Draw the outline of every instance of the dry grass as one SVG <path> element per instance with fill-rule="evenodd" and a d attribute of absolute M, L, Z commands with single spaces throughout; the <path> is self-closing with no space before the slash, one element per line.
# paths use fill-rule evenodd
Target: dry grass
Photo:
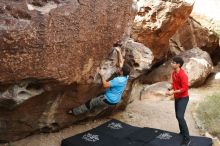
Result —
<path fill-rule="evenodd" d="M 197 114 L 199 119 L 202 123 L 203 128 L 213 135 L 218 137 L 219 139 L 220 137 L 220 108 L 219 110 L 220 104 L 220 93 L 216 93 L 212 95 L 207 97 L 204 101 L 200 103 L 198 108 L 197 109 Z"/>

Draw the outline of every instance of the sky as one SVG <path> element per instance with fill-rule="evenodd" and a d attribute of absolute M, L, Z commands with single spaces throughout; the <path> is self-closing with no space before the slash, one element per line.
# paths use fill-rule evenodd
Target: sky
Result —
<path fill-rule="evenodd" d="M 195 0 L 195 4 L 194 7 L 193 12 L 208 16 L 210 18 L 214 18 L 216 20 L 220 20 L 220 0 Z"/>

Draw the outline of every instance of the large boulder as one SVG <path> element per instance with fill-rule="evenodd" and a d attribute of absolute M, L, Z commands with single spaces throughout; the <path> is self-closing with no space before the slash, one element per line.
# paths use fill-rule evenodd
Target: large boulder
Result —
<path fill-rule="evenodd" d="M 165 100 L 169 100 L 173 98 L 173 96 L 166 96 L 165 94 L 167 90 L 171 85 L 170 83 L 166 81 L 154 83 L 155 84 L 142 84 L 140 80 L 138 78 L 137 81 L 136 79 L 132 85 L 132 87 L 130 95 L 129 102 L 132 102 L 136 100 L 141 100 L 156 101 Z"/>
<path fill-rule="evenodd" d="M 143 89 L 140 94 L 140 99 L 143 100 L 145 99 L 150 100 L 154 100 L 152 101 L 158 100 L 156 101 L 161 100 L 168 100 L 172 98 L 170 96 L 166 96 L 165 94 L 167 90 L 167 88 L 169 88 L 171 86 L 169 82 L 165 82 L 165 81 L 163 82 L 158 82 L 154 84 L 150 85 L 145 85 L 144 84 Z"/>
<path fill-rule="evenodd" d="M 1 11 L 0 42 L 1 49 L 0 58 L 1 67 L 0 80 L 5 83 L 9 83 L 28 78 L 47 79 L 53 79 L 68 84 L 75 82 L 86 82 L 95 72 L 97 67 L 105 57 L 106 58 L 111 51 L 111 47 L 123 34 L 126 31 L 128 23 L 131 18 L 131 9 L 132 1 L 97 1 L 57 0 L 43 1 L 45 0 L 12 1 L 4 0 L 0 2 Z"/>
<path fill-rule="evenodd" d="M 139 0 L 138 3 L 138 14 L 137 14 L 133 23 L 132 28 L 131 37 L 137 42 L 142 43 L 147 47 L 149 47 L 152 51 L 156 61 L 164 59 L 166 57 L 169 50 L 169 40 L 175 33 L 178 29 L 188 18 L 192 10 L 193 6 L 193 1 L 179 0 L 168 1 L 162 0 Z"/>
<path fill-rule="evenodd" d="M 216 33 L 213 32 L 215 31 L 210 30 L 204 26 L 203 26 L 196 20 L 192 17 L 191 17 L 183 24 L 185 25 L 181 26 L 175 34 L 170 40 L 170 49 L 172 53 L 172 54 L 176 54 L 176 55 L 183 51 L 198 47 L 205 51 L 207 51 L 211 56 L 214 52 L 215 54 L 216 49 L 219 49 L 219 39 Z"/>
<path fill-rule="evenodd" d="M 99 78 L 97 75 L 97 68 L 101 67 L 106 69 L 106 77 L 110 77 L 114 70 L 111 64 L 115 59 L 109 61 L 108 56 L 112 56 L 112 46 L 127 33 L 128 26 L 133 19 L 132 6 L 132 0 L 110 1 L 106 0 L 90 1 L 68 0 L 21 0 L 17 1 L 0 0 L 0 7 L 0 84 L 0 141 L 5 140 L 9 141 L 16 140 L 29 135 L 37 131 L 47 132 L 56 131 L 71 124 L 76 121 L 85 118 L 85 116 L 77 117 L 67 115 L 66 111 L 70 108 L 78 106 L 95 96 L 103 91 L 100 87 Z"/>
<path fill-rule="evenodd" d="M 132 69 L 130 74 L 130 78 L 136 78 L 140 76 L 140 75 L 144 73 L 152 67 L 154 57 L 152 51 L 148 48 L 142 44 L 137 42 L 135 42 L 131 39 L 128 39 L 122 43 L 122 47 L 125 51 L 125 57 L 126 63 L 130 65 Z"/>
<path fill-rule="evenodd" d="M 189 79 L 189 86 L 199 86 L 203 84 L 207 77 L 212 71 L 213 67 L 212 61 L 209 54 L 206 52 L 198 48 L 194 48 L 189 50 L 188 50 L 179 54 L 179 56 L 183 58 L 184 62 L 185 62 L 182 68 L 185 70 L 188 75 Z M 141 77 L 142 82 L 150 84 L 163 81 L 169 81 L 172 70 L 171 65 L 170 65 L 172 60 L 169 60 L 145 76 Z"/>
<path fill-rule="evenodd" d="M 211 87 L 212 88 L 217 88 L 217 91 L 219 89 L 220 85 L 220 62 L 215 66 L 214 67 L 213 72 L 210 74 L 205 83 L 204 86 L 207 88 Z"/>
<path fill-rule="evenodd" d="M 202 25 L 200 26 L 207 28 L 210 32 L 211 35 L 214 31 L 214 34 L 218 36 L 218 39 L 220 39 L 220 20 L 218 19 L 217 19 L 210 17 L 205 16 L 207 15 L 202 15 L 205 13 L 201 13 L 199 8 L 198 7 L 196 11 L 191 13 L 191 15 L 193 18 L 194 19 L 200 24 Z M 220 43 L 218 40 L 219 44 L 218 47 L 215 51 L 211 53 L 211 57 L 214 65 L 217 65 L 220 60 Z M 199 12 L 195 12 L 197 11 L 199 10 Z M 194 8 L 193 11 L 195 10 Z M 213 50 L 212 48 L 211 50 Z M 213 41 L 213 38 L 212 39 Z"/>

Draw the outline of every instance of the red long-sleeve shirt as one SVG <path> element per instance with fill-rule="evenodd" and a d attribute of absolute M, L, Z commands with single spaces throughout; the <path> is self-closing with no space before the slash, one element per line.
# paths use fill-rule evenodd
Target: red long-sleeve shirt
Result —
<path fill-rule="evenodd" d="M 174 96 L 176 98 L 184 98 L 188 96 L 189 96 L 188 91 L 188 77 L 184 70 L 181 67 L 178 73 L 175 71 L 173 71 L 172 75 L 172 79 L 173 83 L 172 83 L 174 91 L 176 90 L 180 90 L 182 92 L 178 93 L 175 93 Z"/>

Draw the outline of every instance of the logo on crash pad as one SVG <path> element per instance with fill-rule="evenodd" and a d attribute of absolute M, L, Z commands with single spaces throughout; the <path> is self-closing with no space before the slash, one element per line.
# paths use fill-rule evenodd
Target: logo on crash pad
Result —
<path fill-rule="evenodd" d="M 160 135 L 155 138 L 157 138 L 163 140 L 168 140 L 172 138 L 172 134 L 171 136 L 170 133 L 161 133 Z"/>
<path fill-rule="evenodd" d="M 95 142 L 99 140 L 99 135 L 96 135 L 89 133 L 85 134 L 82 136 L 82 139 L 86 140 L 84 141 Z"/>
<path fill-rule="evenodd" d="M 107 128 L 108 127 L 112 129 L 117 129 L 117 130 L 122 128 L 124 127 L 120 124 L 122 123 L 117 123 L 113 122 L 109 124 L 108 124 Z"/>

